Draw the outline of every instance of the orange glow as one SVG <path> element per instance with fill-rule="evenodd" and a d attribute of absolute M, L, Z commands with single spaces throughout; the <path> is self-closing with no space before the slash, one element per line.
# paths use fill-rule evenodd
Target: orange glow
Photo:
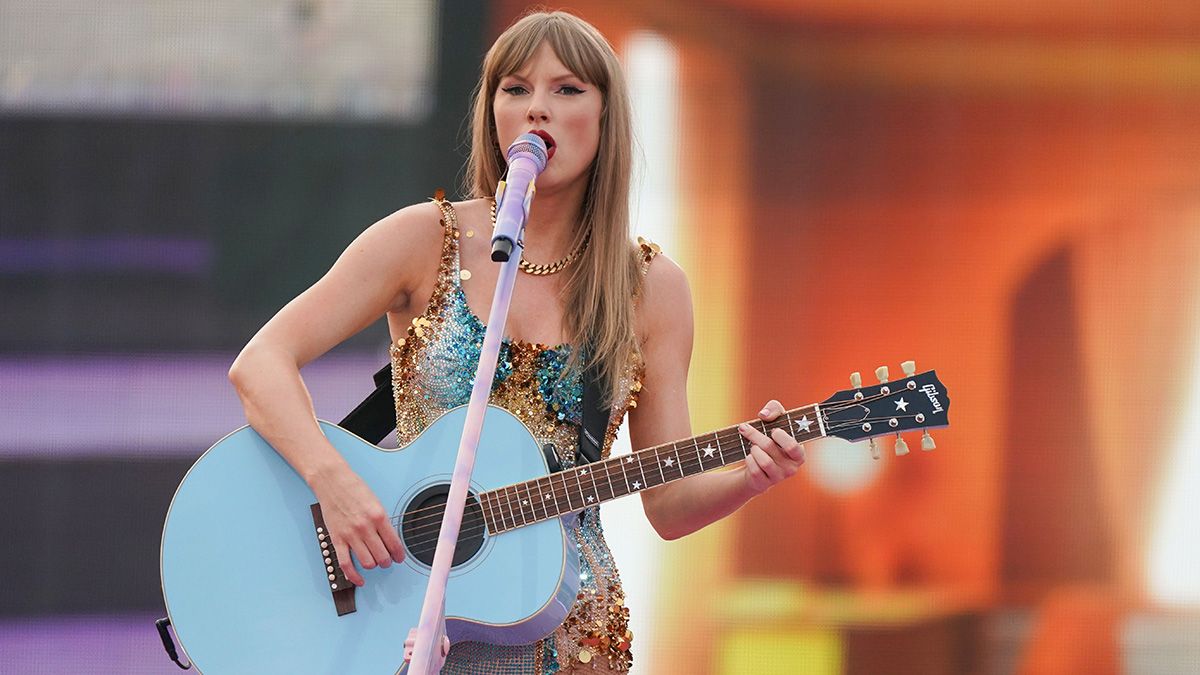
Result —
<path fill-rule="evenodd" d="M 938 449 L 895 457 L 887 440 L 880 478 L 854 495 L 829 494 L 804 474 L 750 503 L 731 519 L 672 546 L 662 582 L 663 636 L 653 659 L 682 673 L 712 672 L 717 653 L 741 652 L 744 642 L 721 643 L 751 620 L 721 615 L 723 600 L 747 584 L 794 583 L 821 593 L 846 593 L 879 613 L 890 611 L 897 593 L 922 592 L 938 599 L 927 615 L 948 621 L 945 633 L 983 648 L 957 620 L 1015 607 L 1044 611 L 1025 652 L 1023 673 L 1115 672 L 1120 644 L 1084 638 L 1145 607 L 1143 563 L 1155 490 L 1188 383 L 1174 377 L 1193 356 L 1200 292 L 1200 78 L 1194 46 L 1178 38 L 1200 15 L 1191 2 L 1148 9 L 1130 2 L 1096 9 L 1080 2 L 948 7 L 945 3 L 788 3 L 769 0 L 724 0 L 687 10 L 673 5 L 586 2 L 574 8 L 618 44 L 643 24 L 672 39 L 681 56 L 684 227 L 729 245 L 720 260 L 695 245 L 671 253 L 689 272 L 698 310 L 692 394 L 697 430 L 748 418 L 770 397 L 796 407 L 848 386 L 847 374 L 915 358 L 919 370 L 935 369 L 951 391 L 951 428 L 934 432 Z M 799 626 L 849 630 L 850 622 L 809 618 Z M 722 385 L 737 393 L 729 404 L 707 392 Z"/>

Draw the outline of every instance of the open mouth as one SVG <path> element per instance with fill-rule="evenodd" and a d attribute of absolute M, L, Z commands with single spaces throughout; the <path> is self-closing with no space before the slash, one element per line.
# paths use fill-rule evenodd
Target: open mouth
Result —
<path fill-rule="evenodd" d="M 547 132 L 543 130 L 531 130 L 529 132 L 542 138 L 546 144 L 547 148 L 547 162 L 553 157 L 556 148 L 556 144 L 552 136 Z"/>

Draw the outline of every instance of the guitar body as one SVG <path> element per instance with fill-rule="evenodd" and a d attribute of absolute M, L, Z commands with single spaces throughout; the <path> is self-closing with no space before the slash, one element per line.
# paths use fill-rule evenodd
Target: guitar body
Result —
<path fill-rule="evenodd" d="M 207 451 L 186 475 L 170 506 L 163 532 L 161 566 L 164 600 L 177 637 L 199 671 L 213 673 L 403 673 L 404 642 L 419 620 L 445 501 L 467 412 L 466 405 L 448 411 L 407 446 L 395 451 L 381 449 L 334 425 L 322 422 L 321 430 L 390 511 L 406 550 L 405 562 L 362 572 L 367 585 L 354 590 L 352 608 L 345 579 L 330 579 L 314 517 L 315 496 L 295 472 L 254 430 L 243 426 Z M 569 530 L 576 510 L 745 460 L 748 448 L 736 426 L 550 474 L 546 459 L 530 431 L 507 410 L 487 407 L 460 536 L 445 595 L 446 631 L 452 643 L 469 640 L 500 644 L 529 644 L 549 634 L 565 620 L 580 585 L 578 555 Z M 801 442 L 831 435 L 852 441 L 947 426 L 950 397 L 932 370 L 917 375 L 912 361 L 901 364 L 907 378 L 888 381 L 886 368 L 879 368 L 880 385 L 863 387 L 856 372 L 852 389 L 839 391 L 824 401 L 784 412 L 771 421 L 753 420 L 747 423 L 766 435 L 781 428 Z M 927 451 L 936 447 L 926 430 L 919 447 Z M 496 532 L 488 531 L 481 516 L 485 507 Z M 908 454 L 908 445 L 897 437 L 896 454 Z"/>
<path fill-rule="evenodd" d="M 430 559 L 441 517 L 403 514 L 420 506 L 415 501 L 448 488 L 466 415 L 466 406 L 448 411 L 405 448 L 385 451 L 332 424 L 321 422 L 322 431 L 398 520 L 406 550 L 405 562 L 362 572 L 367 584 L 354 592 L 355 611 L 338 616 L 310 508 L 317 501 L 307 485 L 264 439 L 247 426 L 235 431 L 207 451 L 188 472 L 173 499 L 163 528 L 161 574 L 166 607 L 177 637 L 199 671 L 213 673 L 402 673 L 405 638 L 418 622 L 430 570 L 413 551 L 428 543 L 423 556 Z M 476 527 L 476 546 L 460 547 L 446 590 L 447 632 L 452 642 L 475 640 L 499 644 L 526 644 L 549 634 L 565 620 L 579 587 L 577 554 L 567 515 L 492 536 Z M 526 426 L 504 409 L 488 406 L 474 469 L 470 495 L 547 475 L 549 471 L 544 456 Z"/>

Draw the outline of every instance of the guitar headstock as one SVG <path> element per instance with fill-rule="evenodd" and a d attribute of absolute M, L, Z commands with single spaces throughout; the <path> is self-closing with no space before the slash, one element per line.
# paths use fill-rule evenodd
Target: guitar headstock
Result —
<path fill-rule="evenodd" d="M 950 401 L 946 388 L 938 379 L 935 370 L 917 374 L 914 361 L 906 361 L 901 365 L 906 377 L 888 382 L 888 368 L 884 365 L 875 371 L 880 384 L 863 388 L 860 373 L 851 374 L 852 388 L 837 392 L 819 405 L 826 435 L 839 437 L 852 442 L 869 439 L 873 457 L 879 459 L 879 451 L 874 438 L 886 435 L 896 435 L 895 451 L 897 455 L 908 454 L 908 446 L 899 433 L 914 430 L 923 430 L 922 449 L 928 451 L 936 447 L 927 430 L 948 426 L 948 410 Z"/>

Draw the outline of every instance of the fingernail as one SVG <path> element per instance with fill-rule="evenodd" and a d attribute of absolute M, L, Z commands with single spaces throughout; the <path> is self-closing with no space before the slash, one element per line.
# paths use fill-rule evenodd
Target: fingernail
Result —
<path fill-rule="evenodd" d="M 769 414 L 769 409 L 765 408 L 760 411 L 759 415 L 761 416 L 765 416 Z"/>
<path fill-rule="evenodd" d="M 750 428 L 749 425 L 742 423 L 743 424 L 739 424 L 739 431 L 744 432 L 748 432 Z"/>

